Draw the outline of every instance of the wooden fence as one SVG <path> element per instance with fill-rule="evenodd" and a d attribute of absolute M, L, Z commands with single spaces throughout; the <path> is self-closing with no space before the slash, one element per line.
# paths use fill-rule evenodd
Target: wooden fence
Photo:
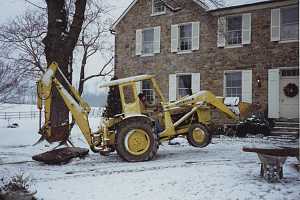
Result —
<path fill-rule="evenodd" d="M 39 118 L 39 111 L 29 111 L 25 112 L 0 112 L 0 120 L 8 120 L 13 119 L 15 120 L 20 119 L 18 120 L 25 119 L 32 119 Z M 103 108 L 92 108 L 90 113 L 89 116 L 89 117 L 93 117 L 98 118 L 96 117 L 101 117 L 102 115 Z M 43 112 L 42 113 L 43 115 Z"/>

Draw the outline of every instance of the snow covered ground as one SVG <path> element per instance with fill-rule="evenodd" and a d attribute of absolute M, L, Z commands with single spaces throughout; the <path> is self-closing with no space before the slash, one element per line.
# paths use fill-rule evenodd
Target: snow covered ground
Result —
<path fill-rule="evenodd" d="M 201 199 L 210 200 L 234 199 L 245 200 L 269 199 L 276 200 L 300 200 L 300 174 L 293 168 L 293 164 L 297 162 L 296 158 L 288 158 L 284 168 L 284 179 L 279 183 L 271 184 L 260 178 L 259 173 L 260 166 L 256 154 L 241 152 L 242 147 L 254 144 L 265 144 L 279 142 L 260 138 L 253 138 L 235 139 L 224 137 L 214 138 L 212 144 L 202 149 L 193 148 L 186 143 L 184 139 L 178 139 L 181 145 L 169 145 L 165 143 L 161 145 L 155 160 L 147 162 L 135 163 L 128 163 L 123 161 L 114 153 L 108 157 L 103 157 L 97 154 L 91 153 L 84 159 L 76 159 L 68 164 L 59 166 L 51 166 L 32 161 L 31 156 L 53 148 L 53 145 L 42 143 L 36 146 L 31 146 L 39 137 L 37 133 L 38 129 L 38 119 L 25 119 L 10 121 L 19 123 L 21 127 L 14 129 L 8 129 L 6 121 L 0 119 L 0 178 L 7 178 L 18 173 L 22 172 L 32 178 L 33 188 L 37 190 L 38 199 L 53 200 L 61 199 L 80 200 L 86 199 L 91 200 L 97 199 L 114 200 L 154 200 L 197 200 Z M 72 133 L 72 140 L 77 146 L 87 147 L 77 126 Z M 99 120 L 91 117 L 91 124 L 93 131 L 97 128 Z M 299 145 L 288 141 L 281 141 L 280 145 Z"/>

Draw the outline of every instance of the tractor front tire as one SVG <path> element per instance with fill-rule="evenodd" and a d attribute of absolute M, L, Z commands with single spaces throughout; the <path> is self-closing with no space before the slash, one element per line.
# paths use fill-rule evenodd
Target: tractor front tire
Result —
<path fill-rule="evenodd" d="M 196 124 L 192 124 L 189 129 L 187 137 L 188 143 L 192 146 L 200 148 L 206 147 L 211 141 L 211 135 L 208 130 L 204 125 L 198 123 Z"/>
<path fill-rule="evenodd" d="M 150 160 L 154 158 L 157 152 L 158 148 L 158 140 L 157 136 L 153 131 L 153 129 L 151 125 L 143 120 L 136 120 L 134 121 L 132 120 L 122 124 L 118 129 L 116 137 L 115 147 L 119 156 L 126 161 L 131 162 L 137 162 L 146 161 Z"/>

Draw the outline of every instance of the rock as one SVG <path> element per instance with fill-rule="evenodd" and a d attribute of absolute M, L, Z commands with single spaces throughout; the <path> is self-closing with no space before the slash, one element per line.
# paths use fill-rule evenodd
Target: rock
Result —
<path fill-rule="evenodd" d="M 64 147 L 66 148 L 62 148 L 53 150 L 40 154 L 33 156 L 32 159 L 36 161 L 42 162 L 48 164 L 65 164 L 69 162 L 72 158 L 80 157 L 80 158 L 84 157 L 88 154 L 89 150 L 85 148 L 73 147 Z"/>

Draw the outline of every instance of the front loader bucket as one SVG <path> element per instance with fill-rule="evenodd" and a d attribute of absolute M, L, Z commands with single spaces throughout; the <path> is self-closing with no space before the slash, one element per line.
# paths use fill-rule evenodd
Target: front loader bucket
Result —
<path fill-rule="evenodd" d="M 250 115 L 251 111 L 251 106 L 252 104 L 244 102 L 240 102 L 238 107 L 239 107 L 240 114 L 240 118 L 243 118 L 241 119 L 248 117 Z"/>

